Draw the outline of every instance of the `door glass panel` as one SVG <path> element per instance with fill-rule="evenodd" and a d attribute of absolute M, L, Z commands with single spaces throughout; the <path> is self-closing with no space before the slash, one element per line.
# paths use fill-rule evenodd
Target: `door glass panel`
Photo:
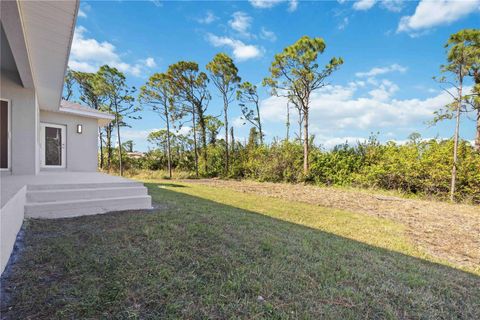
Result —
<path fill-rule="evenodd" d="M 60 166 L 62 165 L 61 161 L 62 157 L 62 130 L 59 128 L 50 127 L 46 126 L 45 129 L 45 165 Z"/>
<path fill-rule="evenodd" d="M 0 168 L 4 169 L 8 167 L 8 125 L 8 102 L 1 100 L 0 111 Z"/>

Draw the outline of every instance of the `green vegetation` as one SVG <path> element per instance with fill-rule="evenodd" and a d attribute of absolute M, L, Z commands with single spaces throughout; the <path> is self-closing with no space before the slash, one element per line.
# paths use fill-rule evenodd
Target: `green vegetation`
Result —
<path fill-rule="evenodd" d="M 288 98 L 288 101 L 292 103 L 298 111 L 300 120 L 298 125 L 303 126 L 303 138 L 300 133 L 299 138 L 303 143 L 304 148 L 303 161 L 303 171 L 304 175 L 308 175 L 309 171 L 310 142 L 309 127 L 309 119 L 311 96 L 316 90 L 326 86 L 326 79 L 343 64 L 343 59 L 334 57 L 328 63 L 323 69 L 319 67 L 318 59 L 318 55 L 323 53 L 326 48 L 326 44 L 322 38 L 311 38 L 308 36 L 304 36 L 292 45 L 287 47 L 280 53 L 275 56 L 269 70 L 271 75 L 263 80 L 263 84 L 271 88 L 271 94 L 277 96 L 283 96 Z"/>
<path fill-rule="evenodd" d="M 63 319 L 67 318 L 112 319 L 213 319 L 237 318 L 242 319 L 354 319 L 375 318 L 474 319 L 480 317 L 480 276 L 428 261 L 429 257 L 416 249 L 406 238 L 402 225 L 385 219 L 311 205 L 241 193 L 186 183 L 148 183 L 151 194 L 160 207 L 152 212 L 127 212 L 60 220 L 29 220 L 25 236 L 25 248 L 11 274 L 2 284 L 10 296 L 2 307 L 2 317 L 16 319 Z"/>
<path fill-rule="evenodd" d="M 397 191 L 410 195 L 416 195 L 476 203 L 480 203 L 480 75 L 479 67 L 480 30 L 468 29 L 452 35 L 446 44 L 446 65 L 441 67 L 442 76 L 436 80 L 445 85 L 453 100 L 439 109 L 432 117 L 432 124 L 447 119 L 456 121 L 452 139 L 424 141 L 414 132 L 407 144 L 386 143 L 380 144 L 374 136 L 368 142 L 355 145 L 339 145 L 328 151 L 315 144 L 315 136 L 309 133 L 309 118 L 311 95 L 328 84 L 328 79 L 343 63 L 343 58 L 332 57 L 322 64 L 320 60 L 326 49 L 326 44 L 322 38 L 304 36 L 275 55 L 263 84 L 273 95 L 286 98 L 286 106 L 278 112 L 287 111 L 286 138 L 271 137 L 267 142 L 262 124 L 260 102 L 257 86 L 240 78 L 240 72 L 232 59 L 226 53 L 218 53 L 204 68 L 194 61 L 180 61 L 169 66 L 165 73 L 154 73 L 141 89 L 137 101 L 140 106 L 133 107 L 133 90 L 126 85 L 124 76 L 118 70 L 104 66 L 96 73 L 68 72 L 66 79 L 66 98 L 75 100 L 75 91 L 79 99 L 93 108 L 114 113 L 117 119 L 100 132 L 100 168 L 109 171 L 122 171 L 123 167 L 130 170 L 168 170 L 171 179 L 175 170 L 199 177 L 216 177 L 278 182 L 303 182 L 327 185 L 378 188 Z M 147 107 L 159 115 L 161 129 L 148 135 L 148 140 L 155 148 L 139 159 L 129 159 L 125 150 L 133 151 L 133 142 L 121 145 L 120 126 L 127 126 L 126 118 L 139 118 L 134 115 L 142 107 Z M 477 112 L 477 136 L 475 146 L 459 138 L 462 113 Z M 238 141 L 228 115 L 234 107 L 239 108 L 245 121 L 251 125 L 248 141 Z M 223 104 L 222 114 L 216 115 L 208 114 L 208 107 L 215 91 Z M 290 105 L 298 113 L 298 131 L 295 139 L 290 137 Z M 119 149 L 112 146 L 112 136 L 115 126 Z M 186 134 L 179 133 L 186 123 L 192 129 Z M 465 84 L 474 83 L 472 91 L 467 93 Z"/>
<path fill-rule="evenodd" d="M 436 122 L 445 119 L 455 119 L 455 129 L 453 137 L 453 156 L 451 177 L 450 196 L 451 201 L 455 200 L 456 183 L 458 166 L 458 152 L 459 138 L 461 114 L 469 111 L 468 104 L 470 102 L 474 109 L 478 109 L 478 102 L 479 96 L 478 87 L 474 86 L 471 95 L 466 92 L 465 83 L 470 76 L 476 83 L 478 76 L 479 61 L 480 45 L 480 31 L 472 29 L 468 29 L 452 35 L 447 42 L 445 46 L 447 49 L 447 64 L 441 66 L 442 77 L 436 79 L 447 86 L 444 90 L 454 99 L 437 112 L 433 122 Z M 477 150 L 480 145 L 476 145 Z"/>
<path fill-rule="evenodd" d="M 311 151 L 311 166 L 309 175 L 304 177 L 302 168 L 303 154 L 303 145 L 299 142 L 276 141 L 269 145 L 260 145 L 257 130 L 252 130 L 247 145 L 236 141 L 231 160 L 231 173 L 226 177 L 251 179 L 260 181 L 297 183 L 304 181 L 323 186 L 347 186 L 373 188 L 398 191 L 405 194 L 442 199 L 448 199 L 451 179 L 451 156 L 454 144 L 451 140 L 439 141 L 434 140 L 426 141 L 421 140 L 418 135 L 412 135 L 410 141 L 401 145 L 393 143 L 381 144 L 373 137 L 367 142 L 359 143 L 355 146 L 340 145 L 331 150 L 326 150 L 313 145 Z M 459 146 L 458 155 L 459 169 L 457 173 L 456 194 L 457 200 L 480 204 L 480 156 L 468 142 L 462 141 Z M 185 172 L 189 176 L 194 176 L 193 146 L 191 140 L 181 135 L 176 135 L 172 141 L 172 163 L 177 172 Z M 167 160 L 165 156 L 165 139 L 161 139 L 159 149 L 148 152 L 142 159 L 129 159 L 127 164 L 132 174 L 140 170 L 160 170 L 167 167 Z M 208 163 L 209 173 L 201 172 L 206 176 L 222 176 L 223 168 L 223 154 L 224 146 L 222 142 L 217 142 L 208 146 Z"/>

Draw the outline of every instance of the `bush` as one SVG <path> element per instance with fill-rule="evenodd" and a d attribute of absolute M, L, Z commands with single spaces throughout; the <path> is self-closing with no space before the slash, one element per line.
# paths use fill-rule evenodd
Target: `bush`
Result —
<path fill-rule="evenodd" d="M 246 145 L 237 142 L 231 155 L 230 170 L 226 176 L 224 172 L 224 144 L 221 139 L 214 145 L 208 145 L 208 172 L 203 172 L 204 166 L 201 159 L 199 165 L 201 176 L 207 177 L 246 178 L 261 181 L 298 183 L 307 181 L 318 185 L 337 186 L 351 186 L 395 190 L 408 194 L 415 194 L 445 199 L 448 198 L 451 176 L 453 145 L 452 140 L 438 141 L 418 141 L 414 139 L 406 144 L 398 144 L 391 142 L 382 145 L 373 136 L 369 141 L 352 146 L 346 144 L 337 146 L 331 150 L 324 150 L 312 145 L 310 160 L 310 173 L 308 177 L 303 177 L 303 147 L 300 142 L 276 141 L 269 145 L 260 145 L 255 142 L 250 142 Z M 458 200 L 480 203 L 480 156 L 467 141 L 461 141 L 459 146 L 456 195 Z M 125 165 L 128 170 L 167 170 L 167 162 L 165 152 L 158 150 L 149 151 L 143 159 L 131 159 L 126 156 Z M 194 153 L 190 148 L 174 151 L 172 165 L 176 172 L 187 172 L 181 176 L 194 177 Z M 113 166 L 118 165 L 115 154 L 112 162 Z M 162 172 L 161 177 L 167 177 Z M 141 171 L 144 176 L 146 171 Z"/>

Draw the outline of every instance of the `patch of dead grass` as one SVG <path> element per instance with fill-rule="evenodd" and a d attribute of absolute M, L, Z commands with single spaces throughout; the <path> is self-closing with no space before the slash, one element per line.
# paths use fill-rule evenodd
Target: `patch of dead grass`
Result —
<path fill-rule="evenodd" d="M 396 197 L 356 190 L 293 184 L 272 183 L 213 179 L 203 179 L 199 180 L 186 180 L 190 183 L 194 183 L 235 190 L 235 191 L 283 199 L 356 212 L 389 219 L 401 223 L 406 226 L 408 237 L 422 250 L 433 256 L 457 265 L 475 269 L 480 268 L 480 206 L 431 201 Z"/>

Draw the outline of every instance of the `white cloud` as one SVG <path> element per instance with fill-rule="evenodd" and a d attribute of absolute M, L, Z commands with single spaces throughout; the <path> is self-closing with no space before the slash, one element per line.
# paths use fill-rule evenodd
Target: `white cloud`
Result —
<path fill-rule="evenodd" d="M 148 135 L 152 132 L 161 130 L 165 130 L 165 128 L 161 128 L 141 129 L 133 129 L 125 128 L 121 130 L 121 135 L 124 140 L 138 140 L 139 142 L 143 142 L 148 139 Z M 178 134 L 187 135 L 191 132 L 192 128 L 189 126 L 183 126 L 179 129 L 171 131 L 175 134 Z"/>
<path fill-rule="evenodd" d="M 366 72 L 358 72 L 354 74 L 358 77 L 372 77 L 388 73 L 394 72 L 398 72 L 403 73 L 407 71 L 407 68 L 402 66 L 398 64 L 392 64 L 392 65 L 384 67 L 375 67 L 370 70 Z"/>
<path fill-rule="evenodd" d="M 122 129 L 121 134 L 122 139 L 127 140 L 137 140 L 135 139 L 141 140 L 145 140 L 147 139 L 149 134 L 152 132 L 160 130 L 161 129 L 155 128 L 153 129 L 146 129 L 142 130 L 130 129 Z"/>
<path fill-rule="evenodd" d="M 374 6 L 376 2 L 376 0 L 358 0 L 354 2 L 353 7 L 354 10 L 360 10 L 358 11 L 368 10 Z"/>
<path fill-rule="evenodd" d="M 82 9 L 81 7 L 78 11 L 78 17 L 85 18 L 87 18 L 87 16 L 86 12 L 82 10 Z"/>
<path fill-rule="evenodd" d="M 298 0 L 290 0 L 289 3 L 288 11 L 291 12 L 295 12 L 298 7 Z"/>
<path fill-rule="evenodd" d="M 248 29 L 251 27 L 252 19 L 250 16 L 245 13 L 241 11 L 237 11 L 232 14 L 232 19 L 228 22 L 231 28 L 243 34 L 248 34 Z"/>
<path fill-rule="evenodd" d="M 175 134 L 185 135 L 189 135 L 192 131 L 192 127 L 188 126 L 183 126 L 179 129 L 174 131 Z"/>
<path fill-rule="evenodd" d="M 244 119 L 241 117 L 237 117 L 233 119 L 232 123 L 233 127 L 239 129 L 237 128 L 242 128 L 246 123 L 245 119 Z"/>
<path fill-rule="evenodd" d="M 213 34 L 208 34 L 207 39 L 213 46 L 218 47 L 226 46 L 231 48 L 233 51 L 233 55 L 236 60 L 242 61 L 262 56 L 264 50 L 254 45 L 248 45 L 239 40 L 234 39 L 227 37 L 223 37 L 217 36 Z"/>
<path fill-rule="evenodd" d="M 374 86 L 365 94 L 364 90 L 359 90 L 359 86 L 354 83 L 344 86 L 339 85 L 326 87 L 314 93 L 311 98 L 310 121 L 311 132 L 319 137 L 331 137 L 333 131 L 338 136 L 357 136 L 359 131 L 368 131 L 385 130 L 398 132 L 403 131 L 411 131 L 413 126 L 423 125 L 424 122 L 432 119 L 434 111 L 452 100 L 446 91 L 425 99 L 397 99 L 392 96 L 399 89 L 397 85 L 387 80 L 381 80 L 378 86 Z M 286 118 L 286 99 L 281 97 L 270 97 L 261 101 L 261 113 L 265 122 L 276 123 L 284 123 Z M 291 123 L 296 123 L 296 111 L 291 111 Z"/>
<path fill-rule="evenodd" d="M 101 42 L 101 43 L 94 39 L 85 38 L 85 34 L 88 30 L 82 26 L 80 26 L 75 29 L 71 52 L 74 58 L 81 60 L 92 60 L 96 61 L 115 60 L 120 59 L 115 51 L 115 46 L 108 42 Z"/>
<path fill-rule="evenodd" d="M 339 30 L 343 30 L 347 27 L 349 23 L 349 19 L 348 17 L 344 17 L 342 21 L 337 27 Z"/>
<path fill-rule="evenodd" d="M 298 6 L 298 0 L 249 0 L 252 6 L 256 8 L 263 9 L 271 8 L 283 2 L 288 2 L 288 11 L 292 12 L 296 10 Z"/>
<path fill-rule="evenodd" d="M 381 2 L 381 6 L 389 11 L 394 12 L 400 12 L 403 8 L 404 2 L 401 0 L 384 0 L 382 1 Z"/>
<path fill-rule="evenodd" d="M 252 24 L 252 17 L 251 17 L 247 14 L 246 13 L 241 11 L 237 11 L 232 14 L 232 19 L 228 21 L 228 25 L 234 30 L 245 36 L 249 37 L 250 35 L 248 32 Z"/>
<path fill-rule="evenodd" d="M 377 4 L 375 3 L 380 3 L 380 6 L 385 9 L 392 12 L 400 12 L 403 8 L 404 3 L 403 0 L 356 0 L 352 6 L 354 10 L 360 11 L 364 11 L 368 10 L 372 8 Z M 346 1 L 339 1 L 340 3 L 344 3 Z"/>
<path fill-rule="evenodd" d="M 148 0 L 151 2 L 157 7 L 162 7 L 163 5 L 163 3 L 159 0 Z"/>
<path fill-rule="evenodd" d="M 430 28 L 442 25 L 449 24 L 462 18 L 473 12 L 480 10 L 480 0 L 464 0 L 460 1 L 442 0 L 434 1 L 422 0 L 417 6 L 413 15 L 402 17 L 397 28 L 397 32 L 407 32 L 412 36 L 416 36 Z"/>
<path fill-rule="evenodd" d="M 272 31 L 269 30 L 262 26 L 260 34 L 260 38 L 271 41 L 271 42 L 275 42 L 277 39 L 277 38 L 276 34 Z"/>
<path fill-rule="evenodd" d="M 198 22 L 202 24 L 210 24 L 217 20 L 218 18 L 211 10 L 207 11 L 205 16 L 202 18 L 197 19 Z"/>
<path fill-rule="evenodd" d="M 88 13 L 91 9 L 91 6 L 87 3 L 82 3 L 78 11 L 78 17 L 83 18 L 87 18 L 87 11 Z"/>
<path fill-rule="evenodd" d="M 325 149 L 329 150 L 338 145 L 344 144 L 346 143 L 350 145 L 354 145 L 358 143 L 363 143 L 365 142 L 369 139 L 364 137 L 350 136 L 335 137 L 327 136 L 323 136 L 319 135 L 321 136 L 316 136 L 317 143 L 320 143 Z"/>
<path fill-rule="evenodd" d="M 74 70 L 88 72 L 94 72 L 102 65 L 107 64 L 112 67 L 114 67 L 123 72 L 131 74 L 136 76 L 140 76 L 145 67 L 152 67 L 156 62 L 151 57 L 140 61 L 134 64 L 130 64 L 122 60 L 120 54 L 116 51 L 116 47 L 112 44 L 106 41 L 100 42 L 95 39 L 86 37 L 87 29 L 82 26 L 80 26 L 75 29 L 69 61 L 69 67 Z"/>
<path fill-rule="evenodd" d="M 157 65 L 153 57 L 149 57 L 144 60 L 144 62 L 146 67 L 153 68 L 157 66 Z"/>
<path fill-rule="evenodd" d="M 69 68 L 76 71 L 86 72 L 90 72 L 92 73 L 97 71 L 98 69 L 98 67 L 87 62 L 83 62 L 70 59 L 68 63 Z"/>
<path fill-rule="evenodd" d="M 399 90 L 399 87 L 391 81 L 385 79 L 383 80 L 382 80 L 378 87 L 368 92 L 371 97 L 375 100 L 380 101 L 385 101 L 389 99 L 393 94 Z"/>

